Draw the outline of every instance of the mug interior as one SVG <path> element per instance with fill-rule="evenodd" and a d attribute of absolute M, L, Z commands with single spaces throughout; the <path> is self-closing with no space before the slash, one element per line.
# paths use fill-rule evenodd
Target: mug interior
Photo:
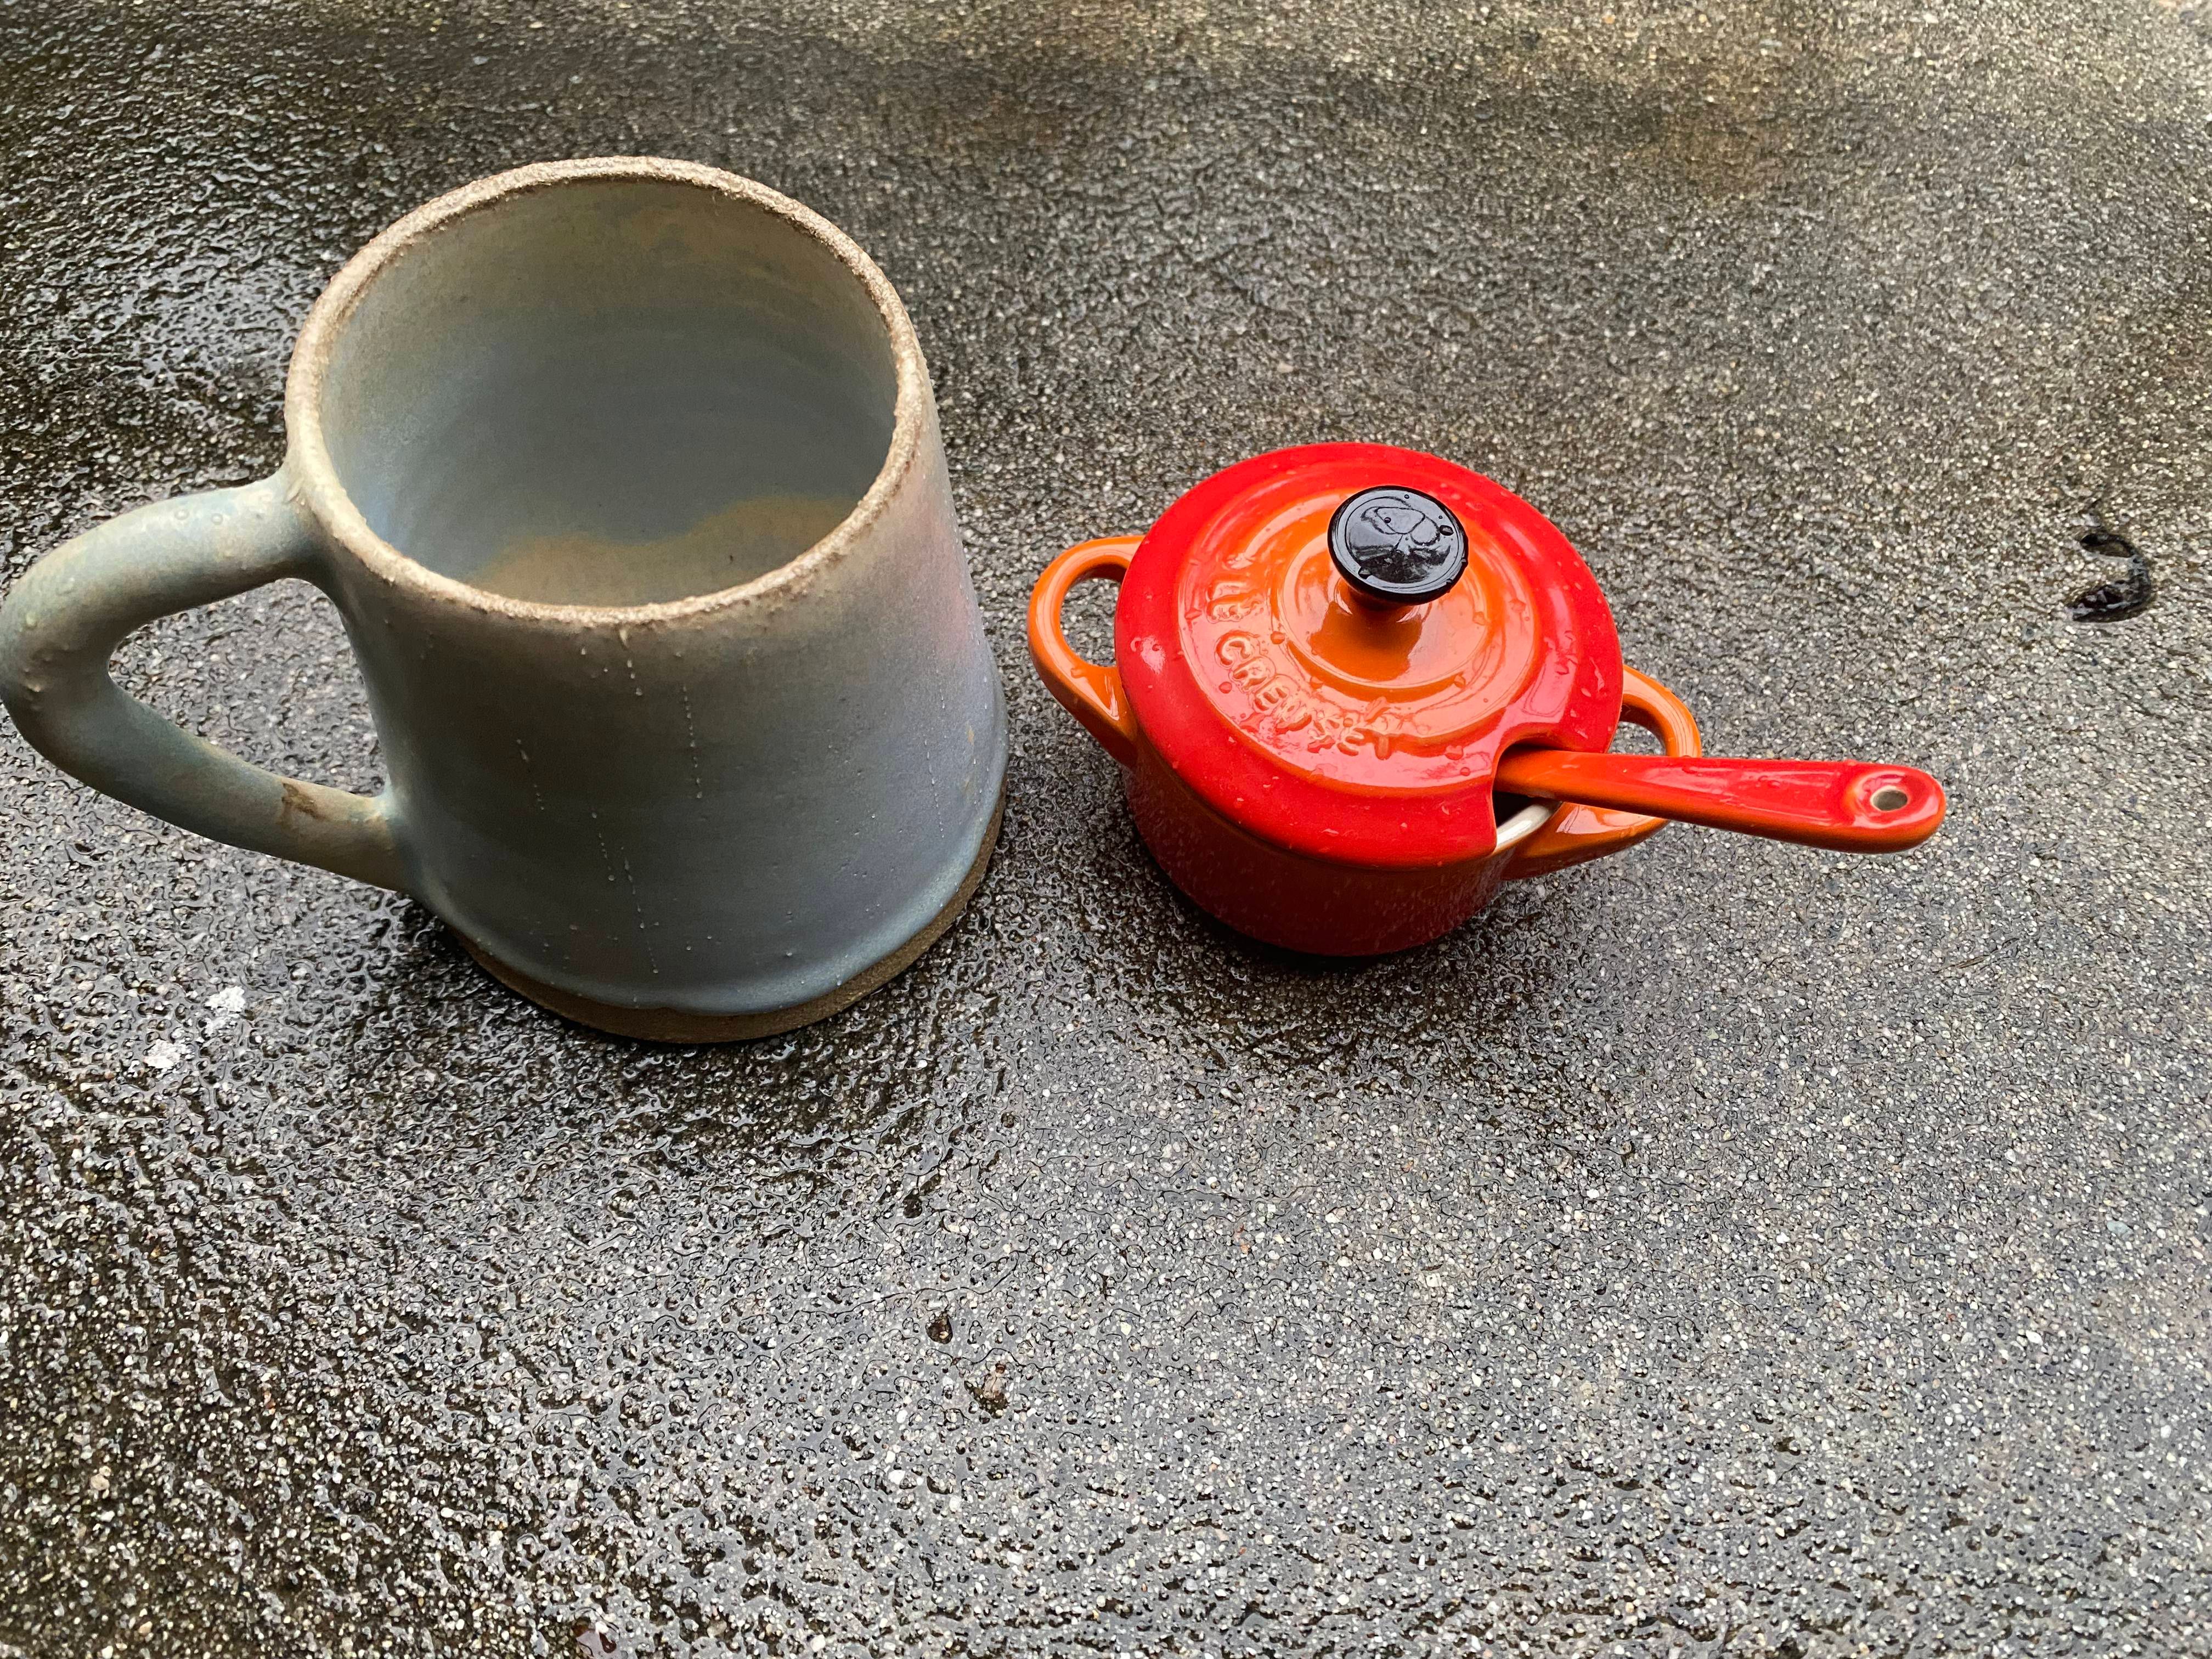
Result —
<path fill-rule="evenodd" d="M 552 605 L 635 605 L 710 593 L 751 580 L 801 554 L 849 514 L 886 462 L 896 426 L 898 374 L 889 325 L 860 276 L 822 241 L 762 204 L 677 179 L 580 176 L 493 199 L 403 246 L 337 325 L 320 385 L 319 425 L 339 483 L 383 541 L 428 568 L 490 592 Z"/>

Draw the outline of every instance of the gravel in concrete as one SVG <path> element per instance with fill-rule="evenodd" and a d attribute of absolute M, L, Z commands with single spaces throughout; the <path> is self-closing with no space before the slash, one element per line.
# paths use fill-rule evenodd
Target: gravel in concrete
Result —
<path fill-rule="evenodd" d="M 746 1048 L 657 1051 L 570 1029 L 495 989 L 416 905 L 181 836 L 79 788 L 0 733 L 0 1655 L 607 1653 L 2180 1655 L 2206 1653 L 2212 771 L 2205 494 L 2212 431 L 2212 10 L 2172 1 L 1423 7 L 818 6 L 12 3 L 0 8 L 0 556 L 11 569 L 106 514 L 275 465 L 284 352 L 307 303 L 347 253 L 400 211 L 469 178 L 541 156 L 642 150 L 722 163 L 799 196 L 854 233 L 905 293 L 933 362 L 970 549 L 1016 714 L 1007 837 L 970 915 L 896 986 L 817 1029 Z M 1033 573 L 1069 540 L 1139 527 L 1206 471 L 1267 447 L 1339 436 L 1425 447 L 1498 476 L 1565 528 L 1612 593 L 1630 659 L 1689 697 L 1716 751 L 1863 755 L 1927 765 L 1954 791 L 1946 832 L 1917 855 L 1863 861 L 1679 829 L 1612 863 L 1520 886 L 1456 937 L 1398 959 L 1332 969 L 1242 945 L 1177 899 L 1133 839 L 1109 765 L 1029 676 L 1018 628 Z M 374 738 L 333 614 L 297 586 L 161 623 L 120 653 L 123 681 L 199 732 L 289 771 L 360 787 L 379 775 Z M 2155 599 L 2129 620 L 2077 624 L 2067 600 L 2127 567 L 2081 544 L 2101 524 L 2144 553 Z"/>

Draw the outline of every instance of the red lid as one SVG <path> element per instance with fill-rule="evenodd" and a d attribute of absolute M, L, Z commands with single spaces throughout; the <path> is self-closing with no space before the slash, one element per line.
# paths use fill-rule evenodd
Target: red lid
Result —
<path fill-rule="evenodd" d="M 1487 478 L 1431 455 L 1374 444 L 1322 444 L 1285 449 L 1243 461 L 1192 488 L 1153 526 L 1130 563 L 1116 612 L 1116 659 L 1135 716 L 1167 763 L 1219 812 L 1275 844 L 1318 857 L 1382 866 L 1419 866 L 1482 856 L 1496 844 L 1491 793 L 1498 756 L 1516 743 L 1593 750 L 1607 748 L 1620 714 L 1621 658 L 1609 611 L 1592 575 L 1564 536 L 1530 506 Z"/>

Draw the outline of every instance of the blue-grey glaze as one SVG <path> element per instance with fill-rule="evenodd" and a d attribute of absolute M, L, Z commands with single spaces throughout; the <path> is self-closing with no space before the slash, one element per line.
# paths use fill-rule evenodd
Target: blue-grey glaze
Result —
<path fill-rule="evenodd" d="M 0 620 L 0 693 L 34 744 L 94 785 L 191 829 L 413 892 L 498 963 L 564 994 L 615 1008 L 746 1018 L 803 1007 L 864 975 L 941 920 L 987 851 L 1006 763 L 1003 705 L 957 533 L 927 371 L 898 300 L 860 250 L 797 204 L 726 174 L 673 162 L 619 161 L 541 165 L 467 187 L 399 222 L 342 271 L 307 321 L 288 386 L 289 457 L 271 481 L 131 514 L 60 549 L 21 580 Z M 131 625 L 287 575 L 314 580 L 336 601 L 362 668 L 390 780 L 374 799 L 283 780 L 183 734 L 107 682 L 106 657 Z M 496 591 L 501 564 L 550 538 L 556 557 L 532 567 L 534 599 Z"/>

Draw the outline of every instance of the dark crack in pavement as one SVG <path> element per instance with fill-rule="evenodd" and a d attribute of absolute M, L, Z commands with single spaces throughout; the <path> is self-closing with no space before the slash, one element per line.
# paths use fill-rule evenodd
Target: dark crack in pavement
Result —
<path fill-rule="evenodd" d="M 263 475 L 279 459 L 284 354 L 313 295 L 381 224 L 462 180 L 538 157 L 646 151 L 723 164 L 795 195 L 852 231 L 905 293 L 935 368 L 961 509 L 1015 720 L 1006 839 L 969 916 L 893 987 L 819 1027 L 749 1047 L 656 1050 L 570 1028 L 499 991 L 416 905 L 179 834 L 79 787 L 0 734 L 0 1655 L 956 1654 L 2180 1655 L 2209 1653 L 2207 1234 L 2212 1187 L 2212 684 L 2205 509 L 2212 439 L 2212 13 L 2192 0 L 1420 6 L 769 5 L 15 3 L 0 8 L 0 555 L 12 572 L 64 536 L 143 501 Z M 1631 661 L 1685 694 L 1717 752 L 1862 755 L 1927 766 L 1954 792 L 1944 834 L 1909 857 L 1860 860 L 1677 828 L 1621 859 L 1520 886 L 1457 936 L 1397 959 L 1330 969 L 1240 944 L 1176 896 L 1133 839 L 1108 763 L 1032 680 L 1018 630 L 1034 573 L 1073 539 L 1138 528 L 1206 471 L 1273 445 L 1355 436 L 1430 448 L 1499 477 L 1566 530 L 1607 587 Z M 297 584 L 156 625 L 119 653 L 122 682 L 215 740 L 308 778 L 372 787 L 375 743 L 334 615 Z M 2070 621 L 2067 599 L 2114 568 L 2080 542 L 2094 507 L 2157 558 L 2157 603 L 2101 627 Z"/>

